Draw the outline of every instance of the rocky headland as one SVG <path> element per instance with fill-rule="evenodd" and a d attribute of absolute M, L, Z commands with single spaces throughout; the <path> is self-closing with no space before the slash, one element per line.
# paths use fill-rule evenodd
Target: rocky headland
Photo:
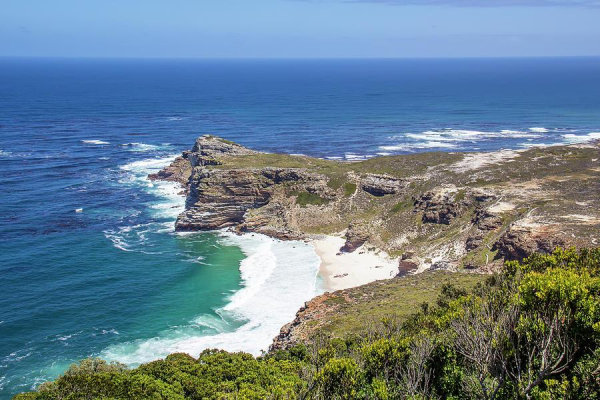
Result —
<path fill-rule="evenodd" d="M 388 276 L 388 270 L 372 273 L 377 277 L 370 280 L 352 280 L 352 271 L 344 274 L 344 256 L 348 254 L 383 255 L 386 265 L 393 262 L 392 276 L 408 276 L 410 281 L 417 272 L 433 274 L 438 270 L 487 273 L 498 269 L 504 261 L 522 259 L 535 252 L 550 252 L 557 247 L 597 247 L 600 236 L 600 142 L 515 151 L 507 150 L 489 153 L 427 153 L 380 157 L 358 162 L 341 162 L 308 157 L 258 152 L 218 137 L 206 135 L 197 139 L 192 151 L 186 151 L 169 166 L 150 178 L 180 182 L 187 197 L 185 210 L 176 221 L 177 231 L 205 231 L 227 228 L 236 232 L 254 232 L 285 240 L 321 240 L 328 235 L 342 237 L 330 258 L 338 254 L 341 260 L 334 278 L 349 283 L 336 286 L 347 290 L 312 299 L 274 342 L 277 349 L 308 338 L 313 330 L 306 327 L 320 326 L 337 314 L 341 299 L 358 298 L 351 293 L 363 293 L 365 289 L 351 287 Z M 460 280 L 465 274 L 458 274 L 449 279 Z M 378 282 L 371 285 L 392 285 L 397 283 Z"/>
<path fill-rule="evenodd" d="M 346 240 L 339 252 L 353 252 L 360 248 L 377 248 L 399 258 L 401 272 L 432 269 L 489 269 L 507 259 L 520 259 L 535 251 L 547 252 L 558 246 L 596 246 L 600 237 L 600 145 L 596 143 L 491 153 L 433 153 L 380 157 L 360 162 L 342 162 L 290 155 L 261 153 L 217 137 L 205 135 L 198 139 L 191 151 L 186 151 L 169 166 L 151 178 L 181 182 L 187 194 L 186 209 L 177 219 L 176 229 L 180 231 L 201 231 L 228 228 L 238 232 L 257 232 L 281 239 L 303 239 L 326 234 L 343 234 Z"/>

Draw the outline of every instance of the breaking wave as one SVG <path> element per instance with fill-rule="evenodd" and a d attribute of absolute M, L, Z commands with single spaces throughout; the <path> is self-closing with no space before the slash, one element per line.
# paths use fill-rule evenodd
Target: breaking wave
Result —
<path fill-rule="evenodd" d="M 397 143 L 379 146 L 379 149 L 385 152 L 396 151 L 412 151 L 426 149 L 433 150 L 437 149 L 442 150 L 448 149 L 467 150 L 474 150 L 473 144 L 502 140 L 503 146 L 516 147 L 543 147 L 555 145 L 586 142 L 598 138 L 598 133 L 593 132 L 586 135 L 574 135 L 575 130 L 558 128 L 552 129 L 541 127 L 533 127 L 521 130 L 507 129 L 496 131 L 485 131 L 453 129 L 449 128 L 436 130 L 430 130 L 419 133 L 408 133 L 389 137 L 388 139 Z M 547 139 L 555 139 L 553 143 L 541 142 Z M 526 142 L 518 141 L 525 138 Z"/>
<path fill-rule="evenodd" d="M 206 348 L 218 348 L 230 351 L 242 351 L 257 355 L 266 350 L 283 325 L 293 320 L 295 313 L 305 302 L 319 293 L 317 278 L 320 262 L 312 246 L 303 242 L 283 242 L 258 234 L 247 234 L 240 236 L 223 232 L 220 240 L 225 245 L 234 245 L 240 248 L 246 257 L 239 265 L 242 288 L 231 295 L 226 305 L 216 311 L 215 315 L 207 314 L 201 315 L 194 319 L 185 327 L 175 327 L 154 338 L 138 340 L 109 347 L 102 353 L 103 357 L 132 365 L 136 365 L 154 360 L 175 352 L 182 352 L 197 356 Z"/>

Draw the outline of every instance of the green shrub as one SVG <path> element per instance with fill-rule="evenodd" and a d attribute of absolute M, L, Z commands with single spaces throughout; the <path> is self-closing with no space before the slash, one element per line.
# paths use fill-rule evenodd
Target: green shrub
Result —
<path fill-rule="evenodd" d="M 344 193 L 345 197 L 350 197 L 355 193 L 357 188 L 356 184 L 351 182 L 348 182 L 344 184 Z"/>
<path fill-rule="evenodd" d="M 330 201 L 317 195 L 306 191 L 300 192 L 294 191 L 290 193 L 296 197 L 296 203 L 302 207 L 306 207 L 308 205 L 323 205 L 328 203 Z"/>

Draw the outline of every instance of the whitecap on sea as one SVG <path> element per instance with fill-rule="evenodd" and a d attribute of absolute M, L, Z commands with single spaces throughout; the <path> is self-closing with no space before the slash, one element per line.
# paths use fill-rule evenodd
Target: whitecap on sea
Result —
<path fill-rule="evenodd" d="M 106 141 L 94 139 L 92 140 L 81 140 L 82 143 L 92 145 L 109 145 L 110 143 Z"/>
<path fill-rule="evenodd" d="M 523 131 L 511 130 L 489 131 L 466 130 L 446 128 L 445 129 L 425 131 L 421 133 L 409 133 L 393 136 L 388 139 L 393 140 L 401 143 L 381 146 L 378 149 L 386 151 L 411 151 L 417 149 L 447 149 L 460 148 L 462 144 L 475 143 L 478 141 L 499 138 L 538 138 L 542 137 L 541 127 L 539 131 Z"/>
<path fill-rule="evenodd" d="M 128 148 L 128 150 L 135 152 L 144 152 L 157 150 L 161 149 L 161 146 L 149 144 L 141 143 L 127 143 L 122 145 L 123 146 Z"/>
<path fill-rule="evenodd" d="M 567 134 L 561 136 L 569 143 L 583 143 L 591 141 L 600 139 L 600 132 L 592 132 L 585 135 L 583 135 Z"/>

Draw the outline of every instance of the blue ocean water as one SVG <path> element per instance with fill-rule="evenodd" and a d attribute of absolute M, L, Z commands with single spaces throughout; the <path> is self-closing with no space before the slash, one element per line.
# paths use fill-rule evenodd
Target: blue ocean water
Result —
<path fill-rule="evenodd" d="M 173 222 L 184 203 L 173 185 L 145 181 L 146 175 L 166 164 L 176 154 L 190 147 L 196 137 L 209 132 L 263 151 L 302 154 L 355 161 L 380 154 L 398 154 L 423 151 L 473 151 L 579 142 L 600 137 L 600 58 L 569 59 L 369 60 L 248 60 L 242 61 L 136 60 L 0 59 L 0 338 L 0 399 L 59 375 L 72 362 L 91 355 L 136 364 L 177 351 L 196 353 L 209 346 L 257 352 L 266 347 L 281 325 L 292 318 L 299 305 L 318 291 L 318 260 L 308 245 L 281 243 L 262 237 L 236 237 L 213 233 L 182 235 L 173 233 Z"/>

